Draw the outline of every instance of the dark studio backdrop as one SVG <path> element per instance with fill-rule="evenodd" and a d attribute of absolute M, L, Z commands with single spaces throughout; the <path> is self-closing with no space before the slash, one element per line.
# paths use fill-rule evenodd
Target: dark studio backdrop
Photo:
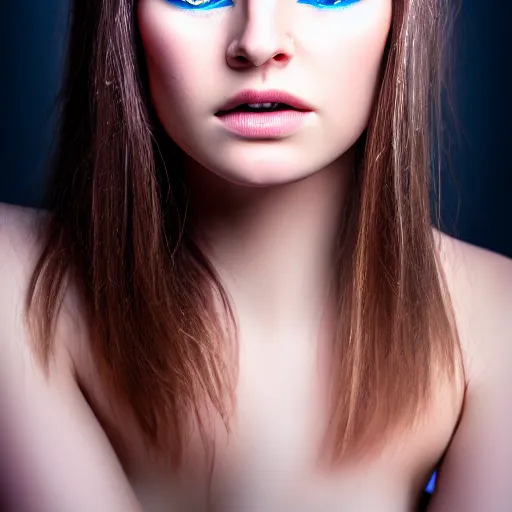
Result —
<path fill-rule="evenodd" d="M 512 82 L 509 71 L 512 66 L 512 47 L 510 43 L 512 12 L 511 4 L 502 0 L 463 0 L 454 30 L 451 105 L 454 114 L 445 125 L 445 153 L 442 158 L 443 170 L 440 182 L 443 200 L 441 206 L 442 226 L 445 231 L 467 241 L 512 257 L 512 167 L 508 152 L 512 139 Z M 0 120 L 1 124 L 0 155 L 0 202 L 37 206 L 41 198 L 45 169 L 45 159 L 52 139 L 55 120 L 53 105 L 60 82 L 64 53 L 68 0 L 33 0 L 13 1 L 5 0 L 0 19 L 0 65 L 1 75 Z"/>

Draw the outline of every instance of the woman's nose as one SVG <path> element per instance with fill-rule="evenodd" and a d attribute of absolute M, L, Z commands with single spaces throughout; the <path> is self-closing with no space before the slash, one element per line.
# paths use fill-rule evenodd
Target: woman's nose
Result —
<path fill-rule="evenodd" d="M 245 10 L 235 37 L 227 49 L 227 61 L 230 66 L 237 69 L 255 66 L 261 66 L 269 61 L 273 61 L 278 64 L 285 64 L 292 58 L 296 48 L 290 33 L 290 12 L 286 2 L 279 0 L 246 0 L 245 5 L 241 5 Z"/>

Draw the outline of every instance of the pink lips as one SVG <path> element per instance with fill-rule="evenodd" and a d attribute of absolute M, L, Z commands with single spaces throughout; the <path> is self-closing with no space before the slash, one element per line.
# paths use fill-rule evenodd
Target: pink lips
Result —
<path fill-rule="evenodd" d="M 228 130 L 248 138 L 276 138 L 291 134 L 300 128 L 313 111 L 312 107 L 303 101 L 286 92 L 275 90 L 264 91 L 244 90 L 226 103 L 216 114 L 218 118 Z M 282 103 L 290 106 L 290 109 L 267 112 L 254 112 L 238 111 L 231 110 L 241 105 L 256 103 Z"/>
<path fill-rule="evenodd" d="M 221 121 L 229 130 L 250 138 L 274 138 L 289 135 L 299 129 L 310 113 L 292 110 L 282 111 L 257 113 L 249 112 L 232 112 L 218 116 Z"/>

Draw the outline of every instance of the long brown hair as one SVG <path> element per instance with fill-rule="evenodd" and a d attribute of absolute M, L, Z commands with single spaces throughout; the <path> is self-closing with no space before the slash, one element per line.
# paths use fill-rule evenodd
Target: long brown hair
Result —
<path fill-rule="evenodd" d="M 215 270 L 188 233 L 186 217 L 188 195 L 181 152 L 165 133 L 151 105 L 134 0 L 93 0 L 73 2 L 59 136 L 45 206 L 53 213 L 45 226 L 43 250 L 31 280 L 26 312 L 40 364 L 48 371 L 55 325 L 66 286 L 72 281 L 85 316 L 91 352 L 100 371 L 103 390 L 132 411 L 149 446 L 165 453 L 179 466 L 191 417 L 203 424 L 205 408 L 220 414 L 227 428 L 235 407 L 236 366 L 236 325 L 232 307 Z M 459 346 L 457 331 L 432 229 L 430 208 L 432 132 L 440 100 L 443 26 L 447 18 L 448 0 L 397 0 L 393 2 L 393 20 L 383 64 L 383 77 L 369 126 L 359 142 L 359 158 L 344 224 L 340 220 L 340 263 L 336 282 L 339 311 L 333 347 L 332 417 L 329 425 L 330 453 L 333 462 L 358 451 L 367 451 L 399 425 L 411 425 L 432 399 L 432 376 L 454 378 Z M 226 322 L 212 308 L 214 293 L 222 300 Z"/>

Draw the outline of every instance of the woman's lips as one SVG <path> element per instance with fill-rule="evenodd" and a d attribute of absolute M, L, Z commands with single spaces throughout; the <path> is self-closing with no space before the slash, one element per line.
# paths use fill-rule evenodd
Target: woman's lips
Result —
<path fill-rule="evenodd" d="M 291 108 L 302 111 L 310 111 L 314 110 L 307 102 L 285 91 L 273 89 L 271 90 L 253 90 L 247 89 L 241 91 L 229 100 L 222 106 L 218 109 L 218 113 L 229 111 L 240 106 L 240 105 L 249 104 L 279 103 L 289 105 Z"/>
<path fill-rule="evenodd" d="M 312 113 L 311 111 L 302 111 L 289 108 L 289 110 L 279 110 L 258 112 L 254 111 L 232 110 L 225 112 L 219 112 L 216 116 L 228 131 L 235 133 L 243 137 L 261 139 L 278 138 L 291 135 L 301 128 Z"/>

